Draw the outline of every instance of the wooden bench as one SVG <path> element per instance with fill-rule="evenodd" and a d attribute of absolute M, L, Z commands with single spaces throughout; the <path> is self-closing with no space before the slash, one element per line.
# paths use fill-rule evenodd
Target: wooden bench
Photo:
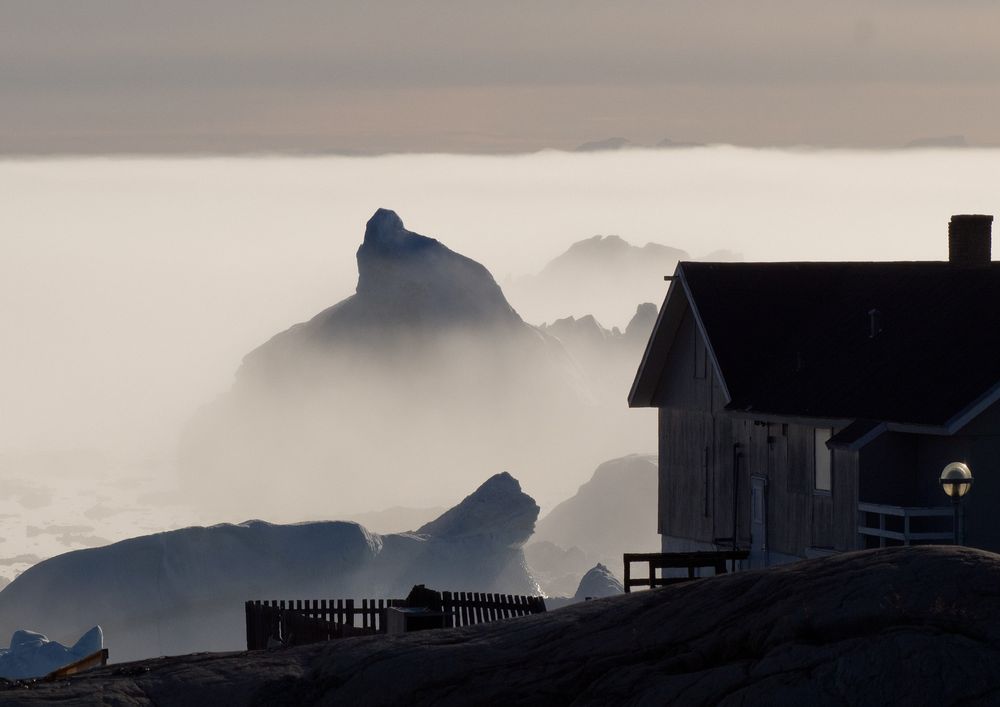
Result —
<path fill-rule="evenodd" d="M 716 575 L 727 573 L 726 562 L 732 562 L 732 569 L 735 570 L 735 562 L 746 560 L 749 556 L 749 550 L 731 550 L 727 551 L 701 551 L 681 553 L 627 553 L 623 554 L 624 566 L 624 592 L 630 593 L 632 587 L 658 587 L 696 579 L 695 570 L 701 568 L 713 568 Z M 644 563 L 648 565 L 648 576 L 644 578 L 632 578 L 631 571 L 631 563 Z M 683 569 L 687 568 L 687 577 L 657 577 L 655 571 L 665 569 Z"/>

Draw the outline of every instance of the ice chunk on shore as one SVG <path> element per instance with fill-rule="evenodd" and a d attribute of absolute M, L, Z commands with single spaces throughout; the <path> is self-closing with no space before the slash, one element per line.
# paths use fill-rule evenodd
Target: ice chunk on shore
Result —
<path fill-rule="evenodd" d="M 93 654 L 103 648 L 103 633 L 100 626 L 95 626 L 88 631 L 71 647 L 67 647 L 55 641 L 51 641 L 43 634 L 28 630 L 18 630 L 13 633 L 9 647 L 5 649 L 0 648 L 0 677 L 11 679 L 21 679 L 41 677 L 57 669 Z"/>
<path fill-rule="evenodd" d="M 599 598 L 617 595 L 623 593 L 623 585 L 605 565 L 598 563 L 595 567 L 588 571 L 581 580 L 574 599 L 578 601 L 590 598 Z"/>

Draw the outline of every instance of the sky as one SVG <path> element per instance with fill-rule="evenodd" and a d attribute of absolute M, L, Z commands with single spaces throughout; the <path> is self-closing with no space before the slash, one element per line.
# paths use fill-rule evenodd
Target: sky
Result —
<path fill-rule="evenodd" d="M 491 2 L 446 0 L 363 2 L 200 0 L 4 0 L 0 14 L 0 154 L 339 152 L 357 154 L 431 151 L 497 153 L 572 148 L 584 142 L 618 136 L 646 146 L 664 140 L 758 146 L 898 147 L 919 139 L 961 136 L 974 145 L 1000 145 L 1000 55 L 995 36 L 1000 6 L 986 0 L 900 0 L 821 2 L 810 0 L 715 1 L 569 0 Z"/>

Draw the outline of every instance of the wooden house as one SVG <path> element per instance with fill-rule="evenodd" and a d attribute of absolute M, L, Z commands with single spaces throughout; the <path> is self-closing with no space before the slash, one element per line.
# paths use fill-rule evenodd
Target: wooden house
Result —
<path fill-rule="evenodd" d="M 659 408 L 659 528 L 664 552 L 749 547 L 754 566 L 892 543 L 951 542 L 957 530 L 950 502 L 937 480 L 944 465 L 955 460 L 968 463 L 975 481 L 964 501 L 965 544 L 1000 551 L 1000 356 L 1000 263 L 990 262 L 991 216 L 954 216 L 949 226 L 949 262 L 680 263 L 675 271 L 628 399 L 630 406 Z"/>

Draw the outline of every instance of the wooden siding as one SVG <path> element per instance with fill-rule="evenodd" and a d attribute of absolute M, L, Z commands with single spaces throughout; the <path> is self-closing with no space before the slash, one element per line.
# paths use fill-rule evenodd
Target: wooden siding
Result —
<path fill-rule="evenodd" d="M 714 373 L 710 366 L 695 368 L 699 352 L 704 356 L 705 346 L 696 346 L 697 327 L 689 308 L 682 317 L 674 343 L 668 354 L 660 384 L 654 395 L 654 404 L 658 407 L 663 407 L 711 412 L 713 405 L 713 388 L 716 384 Z M 704 375 L 699 377 L 695 374 L 703 371 Z"/>
<path fill-rule="evenodd" d="M 705 514 L 706 504 L 711 509 L 710 487 L 705 484 L 706 475 L 711 475 L 711 415 L 684 410 L 661 409 L 660 476 L 660 505 L 668 511 L 660 519 L 661 532 L 680 537 L 710 542 L 713 536 L 713 526 L 711 513 Z"/>
<path fill-rule="evenodd" d="M 705 348 L 697 344 L 698 331 L 689 312 L 682 319 L 655 398 L 659 409 L 659 533 L 707 544 L 725 538 L 720 547 L 732 544 L 735 490 L 736 536 L 741 547 L 750 543 L 750 520 L 751 476 L 767 479 L 767 550 L 784 556 L 805 557 L 810 547 L 848 551 L 857 547 L 858 453 L 839 451 L 833 455 L 831 491 L 827 493 L 814 491 L 815 437 L 813 427 L 732 417 L 724 411 L 725 401 L 712 367 L 699 365 L 699 355 Z"/>
<path fill-rule="evenodd" d="M 833 546 L 835 550 L 846 551 L 861 549 L 861 541 L 857 531 L 858 509 L 858 483 L 859 475 L 858 452 L 837 450 L 834 454 L 833 479 L 833 509 L 834 515 Z"/>
<path fill-rule="evenodd" d="M 772 433 L 770 481 L 769 486 L 769 508 L 768 529 L 770 549 L 786 555 L 802 556 L 811 541 L 812 505 L 812 462 L 810 449 L 807 445 L 813 437 L 812 430 L 798 425 L 785 425 L 777 423 L 770 426 Z"/>

